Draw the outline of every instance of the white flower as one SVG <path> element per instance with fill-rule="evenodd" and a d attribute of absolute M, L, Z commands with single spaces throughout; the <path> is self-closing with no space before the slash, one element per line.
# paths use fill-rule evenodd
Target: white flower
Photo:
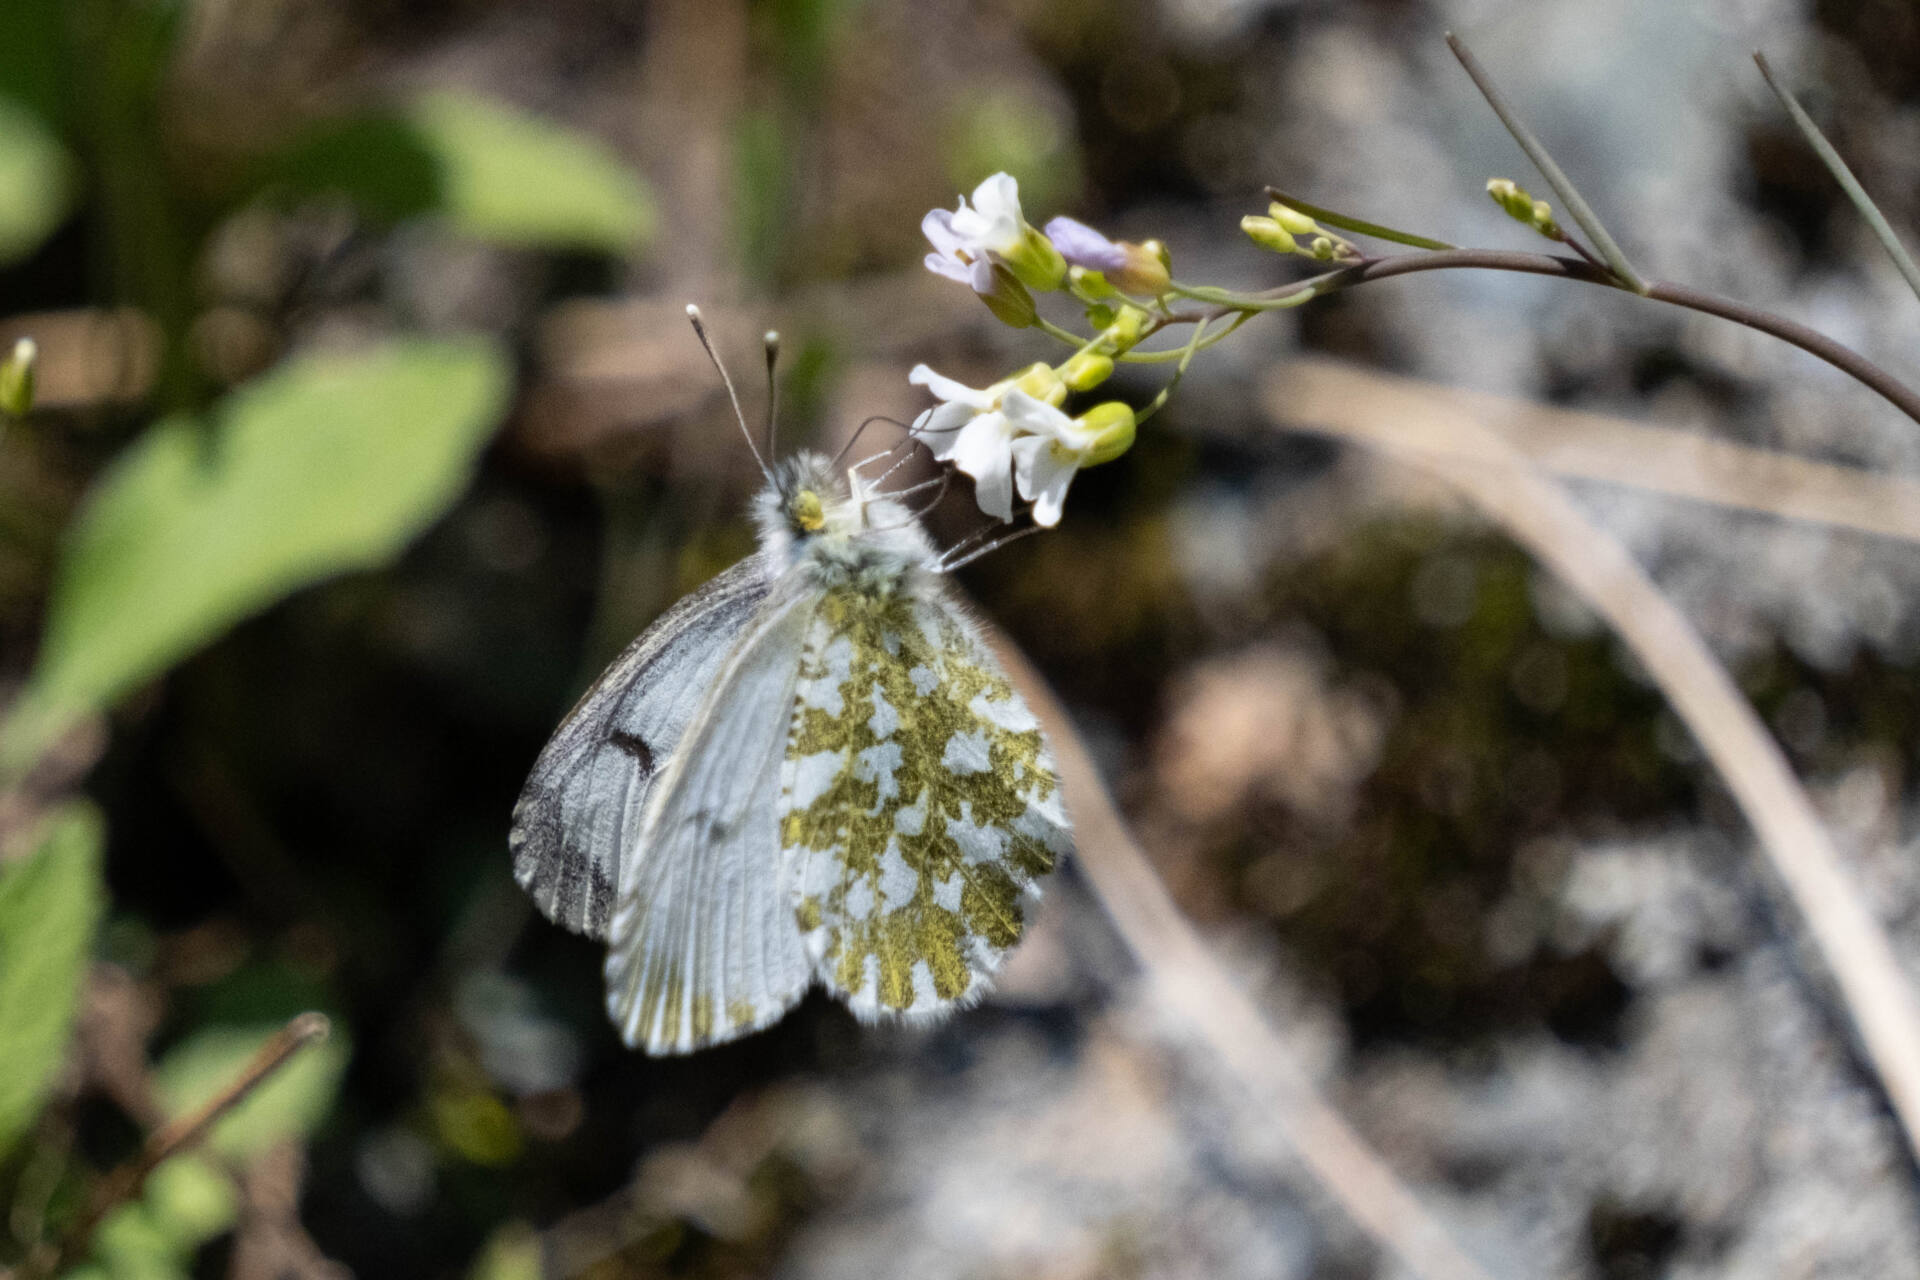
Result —
<path fill-rule="evenodd" d="M 1013 486 L 1010 446 L 1014 431 L 999 409 L 1000 400 L 1014 382 L 1010 380 L 979 391 L 940 375 L 922 363 L 910 372 L 910 383 L 925 386 L 944 403 L 923 412 L 915 421 L 911 432 L 925 442 L 938 461 L 949 462 L 975 480 L 977 501 L 984 512 L 1003 520 L 1011 519 Z"/>
<path fill-rule="evenodd" d="M 1008 257 L 1021 248 L 1026 226 L 1019 201 L 1017 183 L 1012 176 L 1002 171 L 987 178 L 974 189 L 972 207 L 963 196 L 956 211 L 935 209 L 924 217 L 921 229 L 936 251 L 926 256 L 925 265 L 936 273 L 968 284 L 979 294 L 992 290 L 991 255 Z"/>
<path fill-rule="evenodd" d="M 1071 418 L 1058 408 L 1034 398 L 1015 388 L 1004 395 L 1001 412 L 1016 434 L 1009 445 L 1019 494 L 1035 503 L 1032 512 L 1036 524 L 1050 528 L 1060 521 L 1066 494 L 1077 470 L 1092 463 L 1103 441 L 1101 432 L 1088 426 L 1084 420 Z"/>

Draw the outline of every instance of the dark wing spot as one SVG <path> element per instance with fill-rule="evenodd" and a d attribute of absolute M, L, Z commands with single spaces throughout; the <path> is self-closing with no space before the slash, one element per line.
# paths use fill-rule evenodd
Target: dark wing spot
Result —
<path fill-rule="evenodd" d="M 621 730 L 616 730 L 609 737 L 611 744 L 633 757 L 643 778 L 651 778 L 656 768 L 655 756 L 650 746 L 640 736 Z"/>

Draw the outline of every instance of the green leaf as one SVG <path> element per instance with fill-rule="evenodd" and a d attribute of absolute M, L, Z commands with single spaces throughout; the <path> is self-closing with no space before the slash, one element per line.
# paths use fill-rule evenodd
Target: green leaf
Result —
<path fill-rule="evenodd" d="M 606 147 L 584 134 L 474 95 L 444 91 L 425 96 L 399 114 L 366 114 L 330 125 L 304 139 L 273 167 L 272 179 L 294 194 L 333 192 L 346 195 L 367 215 L 389 222 L 435 213 L 464 236 L 507 245 L 627 254 L 639 249 L 652 234 L 657 216 L 649 191 L 623 162 Z"/>
<path fill-rule="evenodd" d="M 329 1112 L 350 1054 L 349 1038 L 337 1032 L 305 1047 L 213 1126 L 207 1142 L 211 1150 L 236 1161 L 246 1161 L 283 1141 L 310 1135 Z M 250 1028 L 216 1027 L 199 1032 L 170 1051 L 154 1070 L 156 1091 L 171 1118 L 177 1118 L 201 1106 L 229 1085 L 279 1027 L 279 1023 Z"/>
<path fill-rule="evenodd" d="M 1457 247 L 1449 243 L 1369 222 L 1305 202 L 1269 185 L 1265 190 L 1269 198 L 1336 229 L 1432 251 L 1448 251 Z"/>
<path fill-rule="evenodd" d="M 26 767 L 62 728 L 154 677 L 236 622 L 303 586 L 339 572 L 384 564 L 453 501 L 504 409 L 510 374 L 497 347 L 477 340 L 397 340 L 367 352 L 302 356 L 224 399 L 206 423 L 176 417 L 155 425 L 108 468 L 70 530 L 55 582 L 41 653 L 26 692 L 0 731 L 0 769 Z"/>
<path fill-rule="evenodd" d="M 0 266 L 27 257 L 63 222 L 71 207 L 74 169 L 67 152 L 34 114 L 5 98 L 0 98 Z"/>
<path fill-rule="evenodd" d="M 34 834 L 34 851 L 0 870 L 0 1154 L 6 1153 L 33 1122 L 63 1061 L 104 901 L 101 873 L 102 825 L 91 806 L 75 802 L 54 813 Z"/>

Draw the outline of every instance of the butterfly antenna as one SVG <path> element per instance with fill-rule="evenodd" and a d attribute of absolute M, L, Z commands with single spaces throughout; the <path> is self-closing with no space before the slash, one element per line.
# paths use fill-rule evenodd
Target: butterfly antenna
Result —
<path fill-rule="evenodd" d="M 860 423 L 855 432 L 834 456 L 830 465 L 837 469 L 870 426 L 876 422 L 884 422 L 911 433 L 911 428 L 906 424 L 885 415 L 871 415 Z M 891 453 L 894 449 L 889 449 L 885 453 Z"/>
<path fill-rule="evenodd" d="M 765 451 L 768 458 L 776 457 L 776 444 L 778 384 L 775 374 L 780 348 L 780 336 L 777 331 L 769 330 L 763 336 L 766 366 L 766 378 L 768 391 L 765 433 Z"/>
<path fill-rule="evenodd" d="M 773 477 L 765 459 L 756 445 L 743 413 L 735 388 L 708 335 L 699 308 L 693 304 L 688 304 L 686 312 L 694 330 L 706 353 L 722 380 L 733 408 L 737 421 L 758 466 L 769 483 L 773 483 Z"/>

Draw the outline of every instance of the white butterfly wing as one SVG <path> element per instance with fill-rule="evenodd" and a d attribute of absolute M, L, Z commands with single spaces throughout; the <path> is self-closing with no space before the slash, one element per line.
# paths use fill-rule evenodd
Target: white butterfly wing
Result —
<path fill-rule="evenodd" d="M 624 870 L 610 932 L 606 972 L 608 1014 L 628 1044 L 654 1054 L 683 1053 L 738 1037 L 774 1022 L 804 994 L 813 976 L 783 877 L 779 844 L 779 784 L 801 650 L 819 593 L 794 574 L 772 593 L 719 667 L 646 811 L 637 850 Z"/>
<path fill-rule="evenodd" d="M 628 647 L 569 713 L 541 753 L 515 807 L 509 840 L 515 877 L 550 920 L 577 932 L 604 939 L 620 885 L 622 863 L 637 845 L 648 798 L 733 645 L 771 589 L 772 574 L 758 555 L 740 562 L 676 604 Z"/>
<path fill-rule="evenodd" d="M 864 1019 L 932 1017 L 975 1000 L 1021 935 L 1040 880 L 1071 848 L 1071 834 L 1052 760 L 1037 721 L 1008 681 L 972 623 L 936 583 L 881 597 L 843 588 L 826 592 L 808 628 L 787 760 L 782 774 L 781 827 L 794 905 L 818 979 Z"/>

